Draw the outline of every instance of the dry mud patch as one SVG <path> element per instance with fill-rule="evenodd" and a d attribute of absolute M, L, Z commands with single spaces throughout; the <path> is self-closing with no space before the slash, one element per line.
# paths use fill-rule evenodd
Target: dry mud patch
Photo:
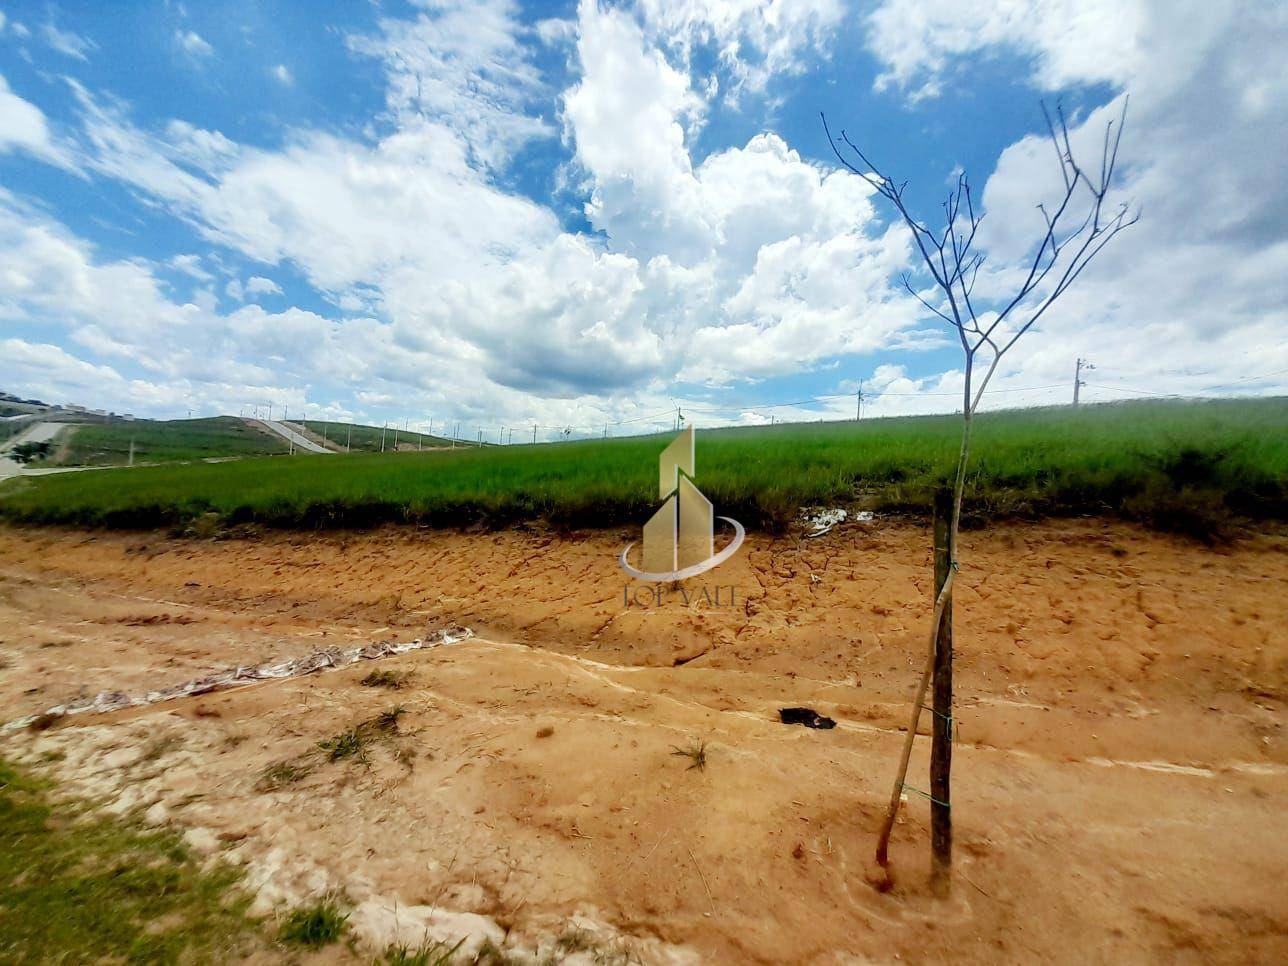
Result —
<path fill-rule="evenodd" d="M 145 690 L 236 664 L 307 654 L 321 646 L 409 638 L 444 619 L 475 626 L 480 638 L 344 669 L 61 723 L 46 732 L 9 734 L 4 754 L 44 766 L 72 792 L 100 797 L 110 809 L 184 827 L 194 847 L 244 867 L 263 913 L 334 891 L 347 897 L 366 949 L 430 937 L 502 942 L 536 956 L 572 929 L 585 929 L 596 953 L 654 961 L 1133 960 L 1273 961 L 1288 958 L 1287 844 L 1281 834 L 1288 768 L 1281 727 L 1288 666 L 1288 558 L 1283 537 L 1263 536 L 1217 553 L 1117 525 L 1074 521 L 967 535 L 957 637 L 960 739 L 953 755 L 958 882 L 945 903 L 927 894 L 926 803 L 912 796 L 894 836 L 897 889 L 883 896 L 864 882 L 917 665 L 929 592 L 927 534 L 915 526 L 844 527 L 815 542 L 755 537 L 719 581 L 739 589 L 735 608 L 625 606 L 612 558 L 618 535 L 379 533 L 211 542 L 0 529 L 0 701 L 7 720 L 97 689 Z M 800 703 L 838 719 L 833 732 L 781 726 L 776 708 Z M 397 689 L 361 684 L 375 666 L 404 678 Z M 361 748 L 332 760 L 335 739 L 357 729 Z M 704 769 L 673 753 L 705 742 Z M 925 775 L 925 748 L 919 746 L 911 774 Z"/>

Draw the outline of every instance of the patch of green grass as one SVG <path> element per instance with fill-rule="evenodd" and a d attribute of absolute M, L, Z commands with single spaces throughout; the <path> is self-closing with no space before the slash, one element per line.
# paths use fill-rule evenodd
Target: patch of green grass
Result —
<path fill-rule="evenodd" d="M 689 759 L 691 763 L 687 770 L 704 770 L 707 762 L 705 742 L 694 742 L 683 748 L 673 747 L 672 755 Z"/>
<path fill-rule="evenodd" d="M 347 929 L 348 914 L 342 912 L 337 903 L 330 899 L 324 899 L 313 905 L 294 910 L 283 920 L 278 933 L 278 938 L 283 943 L 317 949 L 338 941 Z"/>
<path fill-rule="evenodd" d="M 90 466 L 127 465 L 130 445 L 133 440 L 136 463 L 162 463 L 200 460 L 213 457 L 270 455 L 287 453 L 288 447 L 284 440 L 248 425 L 241 419 L 229 416 L 210 418 L 162 421 L 139 420 L 83 425 L 69 431 L 70 437 L 65 444 L 55 446 L 51 457 L 41 462 L 42 466 Z"/>
<path fill-rule="evenodd" d="M 271 764 L 264 770 L 257 784 L 258 790 L 266 792 L 277 791 L 299 782 L 313 772 L 322 758 L 331 763 L 352 760 L 365 764 L 369 759 L 369 747 L 374 740 L 390 742 L 399 735 L 398 722 L 407 710 L 401 705 L 397 705 L 319 742 L 315 750 Z M 394 751 L 394 757 L 410 768 L 410 751 Z"/>
<path fill-rule="evenodd" d="M 348 447 L 348 453 L 382 453 L 382 431 L 384 452 L 391 453 L 395 451 L 395 443 L 399 452 L 453 446 L 452 441 L 442 437 L 408 431 L 390 426 L 386 428 L 356 424 L 327 423 L 314 420 L 301 421 L 291 420 L 292 425 L 302 425 L 309 433 L 336 445 L 341 449 Z M 476 444 L 457 441 L 457 449 Z"/>
<path fill-rule="evenodd" d="M 242 958 L 263 943 L 256 923 L 244 914 L 251 898 L 239 889 L 240 872 L 223 866 L 204 872 L 199 860 L 189 855 L 180 838 L 171 831 L 144 830 L 128 822 L 95 816 L 86 806 L 48 800 L 49 787 L 0 761 L 0 963 L 129 962 L 133 963 L 224 962 Z"/>
<path fill-rule="evenodd" d="M 364 527 L 392 521 L 451 527 L 483 522 L 497 527 L 535 518 L 574 527 L 643 523 L 657 509 L 657 457 L 672 437 L 663 436 L 381 455 L 298 456 L 291 460 L 255 460 L 27 478 L 0 485 L 0 515 L 14 521 L 144 528 L 172 525 L 213 512 L 229 524 L 256 523 L 281 527 Z M 986 413 L 977 419 L 966 496 L 966 523 L 1007 516 L 1109 513 L 1199 535 L 1234 518 L 1288 518 L 1288 396 L 1253 400 L 1155 401 Z M 857 503 L 875 510 L 928 512 L 935 489 L 950 481 L 960 441 L 960 419 L 936 416 L 699 431 L 695 480 L 719 512 L 752 527 L 775 529 L 792 521 L 801 506 Z"/>
<path fill-rule="evenodd" d="M 406 713 L 405 706 L 398 705 L 386 711 L 382 712 L 373 719 L 374 726 L 381 732 L 398 732 L 398 722 L 402 715 Z"/>
<path fill-rule="evenodd" d="M 355 758 L 361 761 L 366 759 L 366 748 L 371 737 L 360 728 L 355 727 L 344 731 L 331 738 L 326 739 L 319 743 L 319 747 L 328 753 L 328 760 L 334 762 L 349 758 Z"/>
<path fill-rule="evenodd" d="M 398 734 L 398 721 L 407 710 L 401 705 L 397 705 L 363 722 L 319 743 L 319 747 L 326 752 L 329 761 L 334 762 L 349 758 L 364 762 L 367 760 L 367 749 L 371 741 L 379 737 L 386 737 Z"/>
<path fill-rule="evenodd" d="M 386 669 L 373 671 L 366 675 L 359 683 L 363 686 L 384 688 L 394 690 L 399 690 L 407 686 L 411 678 L 411 671 L 397 671 Z"/>

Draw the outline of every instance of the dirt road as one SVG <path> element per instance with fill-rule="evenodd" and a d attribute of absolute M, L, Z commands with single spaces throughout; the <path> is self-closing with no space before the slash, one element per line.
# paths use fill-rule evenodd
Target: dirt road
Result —
<path fill-rule="evenodd" d="M 1116 524 L 1065 522 L 965 534 L 957 609 L 958 702 L 954 781 L 958 881 L 947 903 L 927 895 L 927 804 L 912 792 L 893 841 L 897 888 L 881 895 L 864 881 L 922 647 L 929 588 L 928 535 L 920 526 L 849 524 L 816 541 L 757 537 L 702 590 L 701 580 L 657 605 L 623 583 L 613 555 L 633 534 L 470 533 L 388 530 L 356 535 L 278 535 L 218 542 L 0 529 L 0 718 L 9 719 L 107 689 L 139 694 L 221 668 L 387 639 L 408 640 L 450 620 L 473 627 L 479 638 L 378 662 L 400 688 L 361 685 L 375 663 L 101 716 L 71 717 L 48 731 L 11 733 L 6 752 L 46 766 L 69 787 L 187 829 L 195 845 L 245 865 L 261 911 L 326 890 L 342 890 L 355 909 L 353 924 L 369 948 L 422 936 L 489 938 L 529 952 L 586 944 L 602 955 L 628 950 L 645 961 L 1283 961 L 1288 955 L 1288 843 L 1281 834 L 1288 774 L 1283 725 L 1288 686 L 1288 537 L 1266 535 L 1217 552 Z M 776 709 L 799 703 L 838 719 L 835 731 L 780 725 Z M 318 746 L 351 730 L 361 748 L 349 758 Z M 924 780 L 927 750 L 919 744 L 911 774 Z M 705 745 L 705 768 L 679 754 Z"/>
<path fill-rule="evenodd" d="M 300 449 L 310 453 L 329 454 L 334 451 L 317 443 L 303 435 L 292 426 L 284 422 L 265 419 L 245 420 L 249 423 L 280 437 Z"/>

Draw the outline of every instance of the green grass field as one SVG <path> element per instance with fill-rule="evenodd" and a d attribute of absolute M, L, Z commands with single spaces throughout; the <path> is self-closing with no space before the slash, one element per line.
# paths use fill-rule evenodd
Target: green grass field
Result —
<path fill-rule="evenodd" d="M 447 526 L 540 519 L 575 527 L 643 522 L 656 506 L 657 458 L 669 435 L 639 438 L 377 455 L 312 456 L 73 474 L 10 481 L 0 493 L 0 514 L 10 520 L 142 528 L 174 525 L 212 512 L 228 523 L 252 522 L 281 527 L 366 526 L 389 521 Z M 1232 518 L 1279 519 L 1288 518 L 1288 397 L 1260 400 L 1158 401 L 989 413 L 978 418 L 966 501 L 971 518 L 1106 512 L 1200 535 Z M 752 527 L 775 528 L 792 519 L 802 505 L 856 503 L 880 510 L 926 511 L 935 488 L 950 478 L 959 441 L 959 420 L 946 415 L 698 432 L 696 481 L 718 509 Z"/>
<path fill-rule="evenodd" d="M 128 459 L 131 440 L 135 441 L 135 463 L 158 463 L 192 461 L 213 457 L 254 456 L 286 453 L 288 449 L 286 442 L 249 426 L 236 417 L 222 416 L 211 418 L 163 421 L 141 420 L 83 425 L 69 431 L 71 437 L 55 446 L 53 457 L 36 464 L 42 466 L 86 466 L 125 465 Z"/>
<path fill-rule="evenodd" d="M 311 433 L 325 438 L 343 448 L 348 444 L 350 452 L 381 452 L 382 428 L 359 424 L 331 423 L 309 420 L 300 422 Z M 390 427 L 384 431 L 385 452 L 393 452 L 396 438 L 400 450 L 419 447 L 433 448 L 453 445 L 450 440 L 439 437 Z"/>
<path fill-rule="evenodd" d="M 244 914 L 252 897 L 240 889 L 241 871 L 222 865 L 205 871 L 200 857 L 189 854 L 177 831 L 142 829 L 128 821 L 94 814 L 88 806 L 50 795 L 50 785 L 0 760 L 0 963 L 226 963 L 256 954 L 265 959 L 268 946 L 256 922 Z"/>

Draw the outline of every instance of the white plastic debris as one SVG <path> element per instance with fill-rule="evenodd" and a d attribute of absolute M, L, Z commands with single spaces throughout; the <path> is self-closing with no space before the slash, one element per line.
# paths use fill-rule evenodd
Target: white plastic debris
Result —
<path fill-rule="evenodd" d="M 808 531 L 805 535 L 809 537 L 819 537 L 829 532 L 837 525 L 847 519 L 848 513 L 844 508 L 803 508 L 801 512 L 801 520 Z"/>
<path fill-rule="evenodd" d="M 807 507 L 801 509 L 800 520 L 807 532 L 803 535 L 809 538 L 819 537 L 829 532 L 839 524 L 848 519 L 852 519 L 858 522 L 872 522 L 875 518 L 873 511 L 858 511 L 852 514 L 842 508 Z"/>
<path fill-rule="evenodd" d="M 302 676 L 323 670 L 343 668 L 358 662 L 399 655 L 407 652 L 459 643 L 473 636 L 472 629 L 455 625 L 440 630 L 436 639 L 418 639 L 405 643 L 386 641 L 351 649 L 329 648 L 298 659 L 254 666 L 240 666 L 197 678 L 181 684 L 149 692 L 137 698 L 122 691 L 103 691 L 90 699 L 75 703 L 53 707 L 40 715 L 32 715 L 9 722 L 0 728 L 0 734 L 17 730 L 44 716 L 60 717 L 89 713 L 103 713 L 131 707 L 141 707 L 177 698 L 200 695 L 215 691 L 245 686 L 262 681 Z"/>

